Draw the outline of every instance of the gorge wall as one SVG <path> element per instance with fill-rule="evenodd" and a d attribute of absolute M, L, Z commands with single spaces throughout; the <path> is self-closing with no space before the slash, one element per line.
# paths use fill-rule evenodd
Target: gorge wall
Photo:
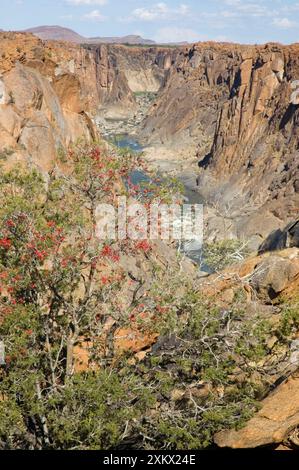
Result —
<path fill-rule="evenodd" d="M 165 85 L 169 76 L 170 71 L 180 52 L 180 48 L 154 47 L 149 48 L 139 47 L 131 47 L 120 45 L 100 45 L 96 46 L 86 46 L 89 50 L 93 51 L 96 57 L 98 65 L 98 78 L 100 99 L 101 105 L 99 111 L 102 116 L 118 119 L 131 117 L 137 109 L 137 103 L 134 94 L 146 92 L 158 93 Z"/>
<path fill-rule="evenodd" d="M 273 44 L 258 48 L 243 48 L 237 59 L 237 65 L 232 74 L 232 83 L 228 100 L 224 103 L 219 112 L 211 153 L 201 163 L 202 171 L 198 183 L 206 189 L 207 197 L 218 201 L 220 210 L 229 209 L 230 214 L 235 216 L 237 233 L 263 238 L 266 233 L 298 216 L 299 201 L 298 174 L 299 165 L 298 154 L 298 104 L 292 100 L 292 83 L 298 78 L 298 46 L 284 47 Z"/>
<path fill-rule="evenodd" d="M 173 48 L 150 48 L 100 45 L 100 46 L 87 45 L 83 46 L 66 42 L 50 41 L 43 41 L 30 34 L 1 32 L 0 40 L 0 155 L 7 165 L 26 161 L 48 171 L 57 152 L 82 136 L 88 140 L 98 138 L 98 129 L 95 123 L 95 116 L 127 117 L 136 111 L 137 104 L 134 93 L 143 92 L 157 92 L 166 83 L 169 71 L 179 50 Z"/>
<path fill-rule="evenodd" d="M 200 191 L 213 210 L 206 217 L 207 223 L 222 237 L 234 236 L 250 238 L 256 247 L 272 230 L 283 227 L 297 215 L 299 194 L 298 157 L 298 106 L 296 96 L 291 103 L 292 84 L 299 76 L 299 49 L 297 45 L 289 46 L 270 44 L 263 46 L 243 46 L 235 44 L 202 43 L 189 47 L 131 47 L 119 45 L 81 45 L 52 41 L 45 42 L 29 34 L 15 33 L 0 33 L 0 158 L 8 162 L 27 161 L 48 169 L 57 151 L 80 137 L 92 139 L 98 136 L 95 118 L 122 119 L 134 118 L 138 104 L 136 96 L 141 93 L 153 93 L 157 96 L 140 128 L 140 139 L 146 144 L 161 148 L 171 148 L 175 154 L 180 152 L 183 169 L 188 164 L 184 154 L 191 153 L 194 163 L 199 162 L 199 168 L 193 167 L 192 171 Z M 223 218 L 227 221 L 223 230 L 218 229 Z"/>
<path fill-rule="evenodd" d="M 298 213 L 298 118 L 299 114 L 297 101 L 291 102 L 292 84 L 298 77 L 299 49 L 297 45 L 289 46 L 270 44 L 263 46 L 244 46 L 233 44 L 202 43 L 181 54 L 172 70 L 166 87 L 144 124 L 143 133 L 149 135 L 150 142 L 157 145 L 163 143 L 171 147 L 188 149 L 188 145 L 196 145 L 199 164 L 198 186 L 203 195 L 222 217 L 227 217 L 231 231 L 227 230 L 227 236 L 232 232 L 238 236 L 252 237 L 257 243 L 274 228 L 281 227 Z"/>

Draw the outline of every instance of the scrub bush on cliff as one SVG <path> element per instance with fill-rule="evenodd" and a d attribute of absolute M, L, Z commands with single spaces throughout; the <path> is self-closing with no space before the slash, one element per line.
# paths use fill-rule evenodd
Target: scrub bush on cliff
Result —
<path fill-rule="evenodd" d="M 127 176 L 134 161 L 112 158 L 95 145 L 87 147 L 80 145 L 65 159 L 71 163 L 66 175 L 53 171 L 45 182 L 37 172 L 9 172 L 0 174 L 0 289 L 0 339 L 4 341 L 6 349 L 6 366 L 0 370 L 0 448 L 106 449 L 126 442 L 146 448 L 168 449 L 205 447 L 210 443 L 214 432 L 228 426 L 234 426 L 251 414 L 255 388 L 248 379 L 250 371 L 245 360 L 244 371 L 247 375 L 243 383 L 235 386 L 232 372 L 236 364 L 235 353 L 247 359 L 243 350 L 251 347 L 253 331 L 251 323 L 243 329 L 239 312 L 221 311 L 203 300 L 192 286 L 184 286 L 180 270 L 176 275 L 171 269 L 155 270 L 156 281 L 138 297 L 139 285 L 134 293 L 132 304 L 125 310 L 120 303 L 119 292 L 126 280 L 118 259 L 123 253 L 141 251 L 149 258 L 152 248 L 144 241 L 100 245 L 95 236 L 95 209 L 98 202 L 108 202 L 114 199 L 116 192 L 125 191 L 119 180 Z M 74 373 L 74 347 L 83 339 L 91 342 L 95 339 L 104 346 L 112 328 L 130 325 L 145 332 L 160 333 L 161 338 L 149 358 L 140 363 L 110 356 L 106 346 L 94 357 L 89 369 L 80 373 Z M 264 346 L 258 349 L 258 360 L 262 351 L 266 353 L 264 332 L 261 338 L 254 338 Z M 191 394 L 205 386 L 209 388 L 206 396 Z M 174 398 L 179 390 L 182 399 Z"/>
<path fill-rule="evenodd" d="M 95 369 L 111 363 L 108 340 L 116 328 L 128 323 L 138 300 L 133 296 L 133 305 L 125 311 L 117 294 L 127 280 L 119 262 L 121 254 L 141 252 L 148 257 L 152 246 L 146 241 L 115 243 L 100 243 L 96 236 L 96 208 L 98 203 L 112 203 L 117 195 L 132 194 L 131 188 L 126 189 L 123 181 L 140 162 L 131 156 L 127 158 L 109 155 L 98 146 L 80 143 L 64 157 L 65 171 L 53 170 L 45 179 L 36 171 L 17 171 L 1 172 L 0 177 L 0 309 L 0 338 L 5 344 L 5 366 L 0 371 L 0 447 L 42 448 L 109 447 L 119 440 L 134 412 L 136 418 L 150 398 L 145 388 L 141 387 L 140 407 L 133 405 L 137 395 L 129 391 L 129 384 L 115 376 L 112 366 L 106 375 L 90 371 L 77 375 L 75 371 L 74 348 L 82 341 L 94 341 L 103 348 L 98 351 L 90 351 Z"/>
<path fill-rule="evenodd" d="M 86 147 L 82 144 L 69 152 L 68 159 L 71 166 L 66 177 L 55 171 L 50 174 L 46 183 L 36 171 L 21 171 L 15 170 L 0 174 L 0 195 L 1 199 L 0 218 L 0 337 L 5 343 L 6 355 L 5 359 L 6 365 L 0 372 L 0 392 L 3 400 L 0 407 L 1 422 L 7 425 L 0 427 L 0 439 L 9 447 L 21 442 L 26 447 L 50 446 L 51 438 L 47 415 L 50 402 L 61 393 L 74 375 L 74 348 L 81 338 L 101 337 L 108 316 L 121 324 L 124 313 L 119 306 L 115 292 L 124 277 L 118 262 L 120 247 L 112 247 L 99 243 L 95 236 L 95 210 L 98 202 L 108 202 L 113 199 L 119 180 L 131 170 L 128 160 L 113 158 L 106 154 L 96 145 Z M 109 284 L 100 281 L 104 269 L 109 270 Z"/>

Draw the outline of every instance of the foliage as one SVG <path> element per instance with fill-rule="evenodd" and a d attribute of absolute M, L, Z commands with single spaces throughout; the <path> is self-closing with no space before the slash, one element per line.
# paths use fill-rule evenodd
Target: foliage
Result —
<path fill-rule="evenodd" d="M 184 278 L 176 267 L 162 266 L 155 260 L 153 246 L 146 240 L 109 242 L 99 242 L 96 236 L 96 207 L 99 202 L 113 202 L 116 196 L 124 193 L 136 198 L 137 188 L 124 184 L 133 168 L 140 164 L 139 157 L 121 157 L 108 155 L 98 144 L 79 143 L 65 155 L 61 155 L 66 171 L 53 170 L 46 179 L 36 171 L 23 172 L 16 170 L 0 174 L 0 194 L 2 202 L 0 209 L 0 337 L 6 348 L 6 366 L 0 370 L 0 449 L 108 449 L 120 446 L 162 449 L 185 449 L 204 448 L 210 445 L 215 432 L 228 427 L 238 427 L 248 419 L 256 408 L 255 399 L 268 384 L 262 375 L 259 385 L 252 377 L 258 373 L 257 362 L 263 361 L 269 352 L 267 338 L 273 328 L 256 315 L 248 317 L 239 296 L 229 310 L 217 307 L 213 301 L 204 299 L 190 280 Z M 114 336 L 118 328 L 128 328 L 146 335 L 158 334 L 159 338 L 152 351 L 143 361 L 137 361 L 132 351 L 118 352 L 115 347 Z M 151 268 L 149 283 L 135 277 L 124 269 L 120 259 L 132 255 L 139 263 L 142 256 Z M 76 369 L 75 349 L 83 342 L 90 343 L 88 366 L 83 372 Z M 155 199 L 166 201 L 178 191 L 173 183 L 167 188 L 157 185 L 149 191 Z M 129 285 L 132 294 L 125 302 Z"/>
<path fill-rule="evenodd" d="M 242 260 L 248 255 L 248 249 L 246 244 L 240 240 L 233 239 L 235 240 L 223 240 L 211 243 L 205 243 L 203 247 L 203 252 L 202 256 L 205 265 L 209 266 L 209 268 L 215 271 L 219 271 L 232 264 Z"/>
<path fill-rule="evenodd" d="M 295 299 L 292 303 L 293 304 L 287 303 L 284 304 L 282 309 L 279 328 L 278 329 L 278 333 L 282 338 L 286 338 L 292 334 L 298 332 L 299 322 L 299 301 Z"/>

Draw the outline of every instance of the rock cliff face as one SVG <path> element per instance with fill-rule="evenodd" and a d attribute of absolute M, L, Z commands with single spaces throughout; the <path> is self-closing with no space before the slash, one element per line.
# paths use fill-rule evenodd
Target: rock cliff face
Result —
<path fill-rule="evenodd" d="M 205 168 L 198 182 L 205 186 L 215 181 L 215 186 L 212 191 L 208 187 L 207 196 L 223 201 L 220 206 L 224 211 L 226 206 L 230 206 L 230 213 L 237 211 L 237 231 L 252 236 L 264 236 L 265 232 L 277 227 L 281 227 L 298 213 L 299 198 L 298 187 L 298 105 L 293 103 L 295 98 L 292 94 L 292 84 L 298 76 L 298 50 L 297 46 L 283 47 L 276 45 L 270 45 L 260 48 L 250 48 L 242 50 L 232 75 L 233 84 L 230 88 L 229 98 L 223 105 L 219 113 L 211 152 L 200 165 Z"/>
<path fill-rule="evenodd" d="M 209 149 L 212 142 L 216 126 L 218 112 L 223 102 L 229 98 L 229 71 L 234 59 L 229 57 L 232 49 L 228 46 L 220 46 L 207 43 L 189 48 L 181 49 L 171 70 L 169 79 L 164 90 L 144 124 L 143 136 L 149 135 L 150 143 L 161 143 L 178 146 L 187 146 L 193 143 L 202 148 Z"/>
<path fill-rule="evenodd" d="M 53 165 L 53 160 L 59 149 L 65 148 L 80 137 L 84 137 L 88 140 L 96 137 L 97 131 L 91 119 L 98 106 L 99 99 L 95 77 L 95 66 L 93 54 L 76 46 L 56 43 L 45 43 L 28 34 L 2 33 L 0 37 L 0 149 L 1 159 L 8 165 L 18 162 L 32 163 L 47 171 Z"/>
<path fill-rule="evenodd" d="M 106 117 L 118 119 L 122 118 L 129 117 L 136 111 L 137 107 L 135 96 L 136 93 L 149 92 L 157 93 L 160 89 L 164 87 L 168 78 L 170 70 L 180 52 L 179 48 L 164 48 L 155 47 L 151 48 L 133 47 L 128 47 L 120 45 L 102 45 L 98 46 L 86 46 L 95 53 L 97 57 L 100 90 L 101 112 Z"/>
<path fill-rule="evenodd" d="M 96 116 L 118 119 L 132 116 L 137 109 L 136 94 L 144 92 L 157 92 L 165 85 L 171 68 L 179 52 L 177 48 L 155 48 L 129 47 L 117 45 L 86 45 L 82 47 L 75 44 L 52 41 L 45 42 L 30 34 L 20 33 L 0 33 L 0 133 L 1 137 L 0 150 L 3 159 L 11 161 L 28 160 L 45 168 L 49 166 L 58 150 L 68 146 L 70 142 L 82 137 L 89 139 L 97 137 L 97 130 L 92 120 Z"/>
<path fill-rule="evenodd" d="M 198 183 L 203 194 L 217 208 L 217 212 L 233 220 L 233 227 L 230 233 L 253 238 L 260 241 L 274 228 L 283 227 L 298 211 L 298 103 L 294 82 L 298 77 L 299 46 L 284 46 L 273 44 L 262 46 L 246 46 L 223 44 L 201 43 L 181 53 L 171 71 L 170 78 L 154 109 L 144 124 L 144 135 L 150 134 L 150 142 L 188 148 L 188 145 L 196 145 L 201 168 Z"/>

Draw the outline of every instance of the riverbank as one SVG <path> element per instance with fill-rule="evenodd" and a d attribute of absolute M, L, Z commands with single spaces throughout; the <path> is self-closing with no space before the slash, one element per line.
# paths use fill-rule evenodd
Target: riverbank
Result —
<path fill-rule="evenodd" d="M 151 92 L 140 92 L 138 93 L 134 93 L 134 98 L 136 105 L 135 111 L 127 114 L 125 110 L 116 106 L 113 112 L 104 108 L 101 110 L 101 114 L 96 119 L 96 123 L 103 137 L 108 140 L 119 135 L 125 135 L 135 137 L 137 140 L 140 126 L 148 113 L 149 113 L 150 108 L 155 100 L 157 95 Z"/>

